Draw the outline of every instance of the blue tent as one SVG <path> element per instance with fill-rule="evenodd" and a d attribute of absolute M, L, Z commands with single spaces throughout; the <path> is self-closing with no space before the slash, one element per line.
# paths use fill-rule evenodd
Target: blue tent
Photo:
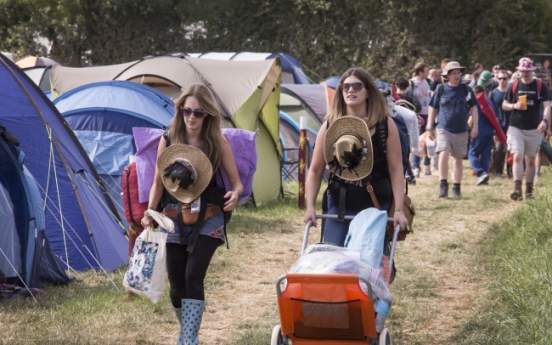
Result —
<path fill-rule="evenodd" d="M 23 164 L 24 153 L 18 149 L 18 140 L 5 130 L 4 126 L 0 125 L 0 212 L 1 216 L 0 247 L 0 268 L 9 280 L 18 283 L 21 279 L 27 286 L 36 287 L 42 287 L 44 283 L 59 284 L 67 283 L 69 279 L 62 267 L 61 261 L 55 256 L 45 233 L 45 222 L 42 198 L 34 178 Z"/>
<path fill-rule="evenodd" d="M 67 265 L 76 270 L 102 267 L 109 272 L 127 263 L 128 242 L 124 235 L 125 229 L 118 216 L 115 207 L 105 191 L 100 178 L 77 139 L 57 110 L 44 94 L 29 77 L 4 56 L 0 54 L 0 79 L 2 83 L 0 90 L 0 103 L 3 107 L 0 111 L 0 121 L 20 142 L 20 148 L 25 154 L 25 165 L 34 177 L 42 197 L 45 216 L 46 232 L 55 254 Z"/>
<path fill-rule="evenodd" d="M 120 215 L 124 219 L 124 208 L 121 194 L 122 192 L 121 177 L 125 167 L 129 164 L 129 157 L 137 152 L 132 131 L 133 127 L 161 128 L 169 125 L 174 115 L 174 105 L 170 99 L 158 91 L 145 85 L 127 81 L 108 81 L 88 84 L 73 89 L 63 94 L 54 100 L 54 104 L 72 129 L 98 172 Z"/>

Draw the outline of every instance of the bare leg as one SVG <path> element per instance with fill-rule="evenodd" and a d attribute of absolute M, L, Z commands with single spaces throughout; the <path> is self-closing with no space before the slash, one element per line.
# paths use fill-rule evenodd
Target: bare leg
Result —
<path fill-rule="evenodd" d="M 454 181 L 452 182 L 459 184 L 461 183 L 463 171 L 463 159 L 461 158 L 454 158 L 453 156 L 454 168 Z"/>
<path fill-rule="evenodd" d="M 534 181 L 536 169 L 536 158 L 525 155 L 526 170 L 525 172 L 526 178 L 526 182 L 531 183 L 535 182 Z"/>
<path fill-rule="evenodd" d="M 443 180 L 447 180 L 448 178 L 448 166 L 450 154 L 450 151 L 441 151 L 439 154 L 439 164 L 438 166 L 440 179 Z"/>
<path fill-rule="evenodd" d="M 512 169 L 513 173 L 513 178 L 515 182 L 517 180 L 522 181 L 523 177 L 523 162 L 524 154 L 522 153 L 514 153 L 513 156 L 513 165 Z M 534 173 L 534 159 L 533 161 L 533 175 Z"/>

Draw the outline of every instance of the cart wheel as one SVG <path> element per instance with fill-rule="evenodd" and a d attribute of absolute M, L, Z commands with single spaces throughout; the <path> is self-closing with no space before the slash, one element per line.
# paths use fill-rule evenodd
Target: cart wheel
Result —
<path fill-rule="evenodd" d="M 387 328 L 384 328 L 380 334 L 379 335 L 379 345 L 392 345 L 391 338 L 389 331 Z"/>
<path fill-rule="evenodd" d="M 287 337 L 284 337 L 281 333 L 281 327 L 279 326 L 275 326 L 273 329 L 271 341 L 271 345 L 288 345 Z"/>

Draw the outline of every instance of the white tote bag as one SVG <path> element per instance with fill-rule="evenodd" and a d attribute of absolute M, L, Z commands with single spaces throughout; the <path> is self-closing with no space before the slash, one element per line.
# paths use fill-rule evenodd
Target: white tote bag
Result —
<path fill-rule="evenodd" d="M 123 285 L 126 290 L 147 298 L 156 303 L 160 300 L 164 292 L 166 263 L 166 245 L 167 233 L 153 231 L 148 226 L 140 235 L 136 240 L 123 281 Z"/>

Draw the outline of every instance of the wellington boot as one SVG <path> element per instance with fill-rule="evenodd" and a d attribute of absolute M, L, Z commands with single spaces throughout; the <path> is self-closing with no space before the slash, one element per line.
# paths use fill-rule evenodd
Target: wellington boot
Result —
<path fill-rule="evenodd" d="M 515 182 L 514 180 L 514 189 L 510 195 L 511 199 L 517 201 L 522 200 L 522 184 L 520 180 L 516 180 Z"/>
<path fill-rule="evenodd" d="M 199 345 L 199 336 L 198 336 L 203 314 L 205 307 L 204 301 L 200 300 L 190 299 L 182 299 L 182 320 L 181 335 L 183 342 L 177 344 L 188 345 Z"/>

